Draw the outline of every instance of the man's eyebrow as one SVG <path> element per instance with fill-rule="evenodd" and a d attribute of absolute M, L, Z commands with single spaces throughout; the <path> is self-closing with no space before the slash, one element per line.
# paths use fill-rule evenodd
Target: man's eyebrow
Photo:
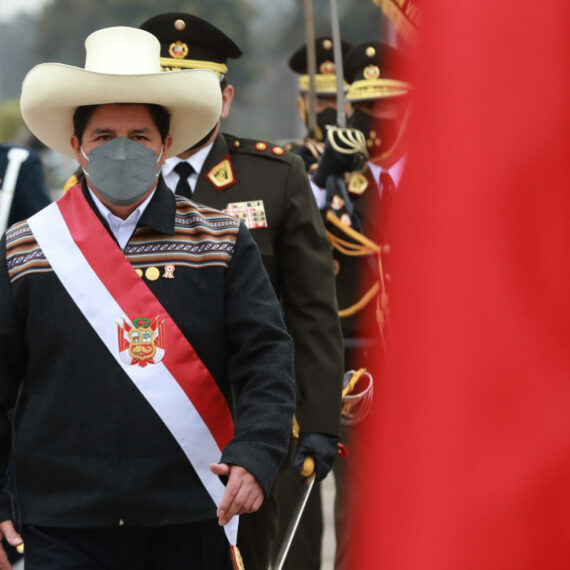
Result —
<path fill-rule="evenodd" d="M 94 134 L 110 133 L 114 132 L 115 129 L 114 129 L 110 127 L 97 127 L 90 131 Z"/>
<path fill-rule="evenodd" d="M 96 127 L 90 131 L 93 134 L 104 134 L 115 133 L 116 129 L 109 127 Z M 130 129 L 129 134 L 133 135 L 134 134 L 146 134 L 151 133 L 152 129 L 148 127 L 143 127 L 139 128 Z"/>

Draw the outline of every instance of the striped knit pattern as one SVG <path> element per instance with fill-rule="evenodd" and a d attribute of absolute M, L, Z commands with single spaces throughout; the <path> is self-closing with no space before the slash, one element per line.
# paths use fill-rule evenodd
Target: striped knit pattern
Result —
<path fill-rule="evenodd" d="M 24 221 L 14 225 L 7 231 L 6 238 L 6 252 L 7 266 L 11 282 L 14 282 L 25 274 L 32 273 L 40 273 L 52 271 L 50 266 L 35 239 L 27 223 Z"/>
<path fill-rule="evenodd" d="M 239 228 L 239 221 L 228 215 L 208 207 L 197 204 L 182 197 L 177 197 L 174 235 L 158 234 L 150 228 L 137 228 L 123 252 L 134 268 L 143 270 L 149 267 L 183 266 L 198 269 L 210 267 L 228 267 L 234 251 Z M 7 265 L 11 283 L 28 274 L 48 272 L 52 270 L 26 222 L 21 222 L 8 229 L 6 241 Z"/>

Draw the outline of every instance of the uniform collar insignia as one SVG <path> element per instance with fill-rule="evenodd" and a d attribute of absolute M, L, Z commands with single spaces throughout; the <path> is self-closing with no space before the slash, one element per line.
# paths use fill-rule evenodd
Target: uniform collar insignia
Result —
<path fill-rule="evenodd" d="M 236 183 L 235 177 L 229 156 L 226 156 L 224 159 L 212 167 L 206 174 L 207 177 L 217 190 L 222 190 Z"/>

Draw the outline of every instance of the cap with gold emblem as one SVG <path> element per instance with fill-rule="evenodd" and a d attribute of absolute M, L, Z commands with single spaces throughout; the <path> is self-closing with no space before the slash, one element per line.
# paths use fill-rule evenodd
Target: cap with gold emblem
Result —
<path fill-rule="evenodd" d="M 333 40 L 329 37 L 320 37 L 315 40 L 316 68 L 315 82 L 317 95 L 336 95 L 336 70 L 334 60 Z M 307 65 L 307 46 L 305 43 L 295 51 L 289 60 L 289 68 L 296 73 L 300 74 L 299 83 L 299 90 L 303 93 L 309 92 L 309 79 Z M 343 58 L 353 45 L 345 41 L 341 41 L 341 49 Z"/>
<path fill-rule="evenodd" d="M 212 70 L 221 75 L 226 74 L 228 69 L 226 63 L 228 58 L 239 58 L 242 54 L 240 48 L 227 36 L 220 30 L 208 22 L 196 16 L 180 12 L 173 12 L 158 15 L 144 22 L 140 28 L 151 33 L 159 39 L 161 46 L 161 68 L 166 71 L 195 68 Z"/>
<path fill-rule="evenodd" d="M 350 85 L 346 97 L 346 101 L 361 101 L 380 98 L 395 97 L 408 94 L 411 90 L 411 85 L 407 80 L 407 76 L 409 64 L 401 53 L 391 46 L 380 42 L 366 42 L 353 47 L 345 56 L 343 62 L 345 79 Z"/>

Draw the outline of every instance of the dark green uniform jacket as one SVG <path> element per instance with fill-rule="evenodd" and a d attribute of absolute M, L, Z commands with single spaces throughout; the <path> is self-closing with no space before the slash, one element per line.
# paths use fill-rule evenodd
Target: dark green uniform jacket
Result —
<path fill-rule="evenodd" d="M 219 209 L 244 210 L 243 202 L 252 202 L 249 227 L 259 249 L 275 290 L 282 303 L 286 324 L 295 342 L 295 370 L 297 390 L 297 416 L 302 432 L 338 435 L 343 367 L 342 343 L 337 308 L 332 256 L 322 220 L 311 190 L 302 160 L 298 157 L 274 145 L 220 134 L 204 164 L 192 196 L 195 201 Z"/>

